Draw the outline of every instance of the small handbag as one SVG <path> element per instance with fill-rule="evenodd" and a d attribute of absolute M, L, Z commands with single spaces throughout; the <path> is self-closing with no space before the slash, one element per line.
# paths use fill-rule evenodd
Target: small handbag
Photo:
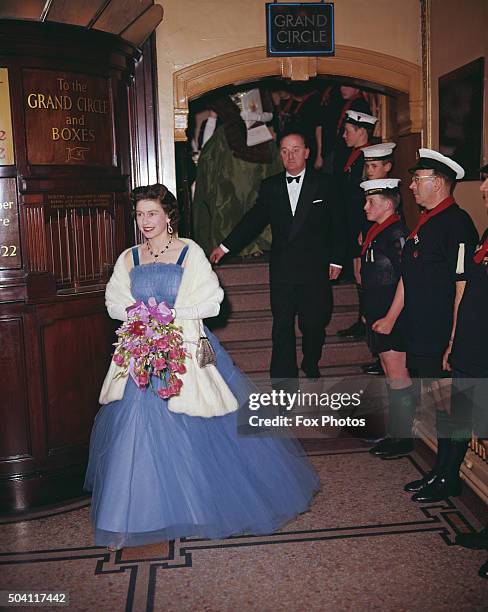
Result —
<path fill-rule="evenodd" d="M 204 334 L 203 326 L 202 324 L 201 334 L 197 344 L 196 353 L 196 358 L 198 366 L 201 368 L 205 367 L 209 365 L 216 365 L 216 359 L 215 352 L 208 338 Z"/>

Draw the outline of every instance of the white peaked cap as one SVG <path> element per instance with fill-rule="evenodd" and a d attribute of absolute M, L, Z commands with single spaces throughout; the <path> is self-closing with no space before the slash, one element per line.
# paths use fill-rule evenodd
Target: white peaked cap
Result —
<path fill-rule="evenodd" d="M 435 150 L 422 148 L 418 150 L 419 157 L 415 166 L 408 171 L 412 173 L 420 169 L 428 169 L 437 170 L 444 173 L 454 179 L 459 180 L 465 176 L 465 171 L 457 162 Z"/>
<path fill-rule="evenodd" d="M 390 142 L 385 142 L 361 148 L 363 153 L 366 161 L 380 160 L 392 156 L 393 150 L 396 146 L 396 143 Z"/>
<path fill-rule="evenodd" d="M 360 184 L 360 187 L 365 191 L 365 195 L 381 194 L 382 193 L 399 188 L 400 179 L 392 178 L 388 178 L 384 179 L 378 179 L 365 181 Z"/>
<path fill-rule="evenodd" d="M 378 118 L 368 114 L 352 110 L 345 111 L 347 116 L 345 121 L 360 126 L 360 127 L 373 126 L 378 122 Z"/>

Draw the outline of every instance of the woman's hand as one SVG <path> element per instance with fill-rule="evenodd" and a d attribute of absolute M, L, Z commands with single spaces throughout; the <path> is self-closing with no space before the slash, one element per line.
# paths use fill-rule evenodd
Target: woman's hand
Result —
<path fill-rule="evenodd" d="M 442 369 L 444 370 L 451 371 L 452 369 L 450 365 L 448 360 L 453 347 L 452 341 L 449 341 L 449 343 L 443 355 L 442 364 Z"/>
<path fill-rule="evenodd" d="M 388 335 L 390 334 L 394 326 L 394 321 L 393 321 L 387 317 L 377 320 L 372 326 L 373 331 L 383 334 Z"/>

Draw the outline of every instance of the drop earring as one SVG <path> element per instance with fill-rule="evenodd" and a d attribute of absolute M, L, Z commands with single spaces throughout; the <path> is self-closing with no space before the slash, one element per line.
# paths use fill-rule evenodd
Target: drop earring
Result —
<path fill-rule="evenodd" d="M 173 229 L 171 225 L 171 223 L 169 220 L 167 223 L 167 231 L 169 235 L 173 234 Z"/>

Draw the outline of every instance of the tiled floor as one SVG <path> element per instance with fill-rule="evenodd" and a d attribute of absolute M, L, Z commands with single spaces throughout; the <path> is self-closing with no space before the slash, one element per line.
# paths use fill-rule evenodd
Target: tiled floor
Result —
<path fill-rule="evenodd" d="M 71 610 L 130 611 L 270 611 L 414 610 L 487 610 L 488 583 L 475 574 L 488 553 L 481 551 L 469 551 L 453 545 L 455 534 L 479 528 L 481 523 L 459 498 L 429 506 L 414 504 L 402 489 L 403 483 L 416 477 L 426 466 L 419 456 L 386 462 L 373 457 L 363 449 L 341 440 L 320 449 L 320 442 L 316 440 L 312 460 L 321 477 L 322 488 L 309 511 L 272 536 L 238 537 L 220 541 L 191 539 L 112 553 L 92 545 L 88 505 L 78 504 L 60 513 L 0 525 L 0 589 L 69 591 Z"/>

